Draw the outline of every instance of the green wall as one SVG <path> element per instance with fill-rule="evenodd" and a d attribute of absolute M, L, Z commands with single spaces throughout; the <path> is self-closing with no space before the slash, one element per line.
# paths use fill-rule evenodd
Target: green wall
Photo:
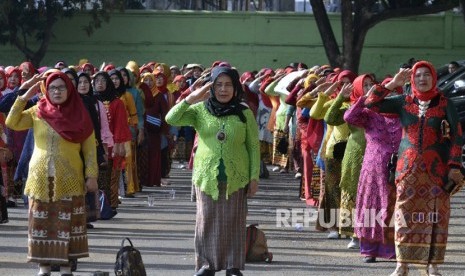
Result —
<path fill-rule="evenodd" d="M 310 14 L 296 13 L 265 13 L 193 12 L 125 11 L 127 12 L 112 14 L 109 24 L 105 24 L 89 38 L 81 28 L 88 22 L 88 15 L 82 14 L 69 20 L 65 19 L 58 22 L 54 29 L 55 36 L 42 63 L 50 65 L 61 59 L 71 63 L 77 63 L 80 58 L 87 58 L 97 66 L 104 62 L 113 62 L 117 65 L 125 65 L 128 60 L 135 60 L 140 64 L 152 60 L 169 64 L 198 63 L 209 65 L 215 60 L 227 60 L 241 71 L 269 67 L 275 68 L 284 66 L 295 61 L 301 61 L 310 65 L 328 63 L 314 17 Z M 465 25 L 460 15 L 446 14 L 396 19 L 381 23 L 370 30 L 367 36 L 361 62 L 360 72 L 374 72 L 379 76 L 396 71 L 399 65 L 411 57 L 430 60 L 436 65 L 445 64 L 452 60 L 465 59 Z M 11 46 L 2 46 L 0 50 L 0 64 L 18 64 L 24 59 L 21 53 Z M 338 15 L 331 15 L 330 18 L 337 38 L 340 39 L 340 24 Z"/>

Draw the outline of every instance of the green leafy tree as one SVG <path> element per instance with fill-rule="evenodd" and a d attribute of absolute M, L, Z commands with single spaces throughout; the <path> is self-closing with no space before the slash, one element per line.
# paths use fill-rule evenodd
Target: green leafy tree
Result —
<path fill-rule="evenodd" d="M 342 43 L 342 48 L 339 46 L 329 20 L 325 5 L 323 0 L 310 0 L 310 1 L 328 59 L 332 67 L 339 67 L 357 72 L 359 68 L 361 56 L 366 35 L 370 29 L 380 22 L 393 18 L 423 15 L 436 13 L 451 10 L 459 6 L 459 2 L 464 8 L 465 0 L 351 0 L 341 0 Z"/>
<path fill-rule="evenodd" d="M 37 67 L 45 55 L 51 39 L 53 38 L 53 26 L 59 19 L 72 17 L 78 12 L 87 12 L 89 15 L 89 21 L 86 26 L 82 26 L 82 30 L 89 35 L 104 22 L 108 22 L 110 17 L 109 14 L 113 9 L 124 9 L 124 0 L 0 0 L 0 43 L 5 44 L 9 43 L 21 51 L 24 55 L 26 60 L 30 61 Z"/>

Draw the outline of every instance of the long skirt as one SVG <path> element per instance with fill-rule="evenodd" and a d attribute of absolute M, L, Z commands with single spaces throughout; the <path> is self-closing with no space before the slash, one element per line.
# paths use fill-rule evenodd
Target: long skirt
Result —
<path fill-rule="evenodd" d="M 273 148 L 273 144 L 269 143 L 265 141 L 260 141 L 260 157 L 262 161 L 266 164 L 268 164 L 272 163 L 272 156 Z"/>
<path fill-rule="evenodd" d="M 287 154 L 283 154 L 279 152 L 278 148 L 278 144 L 282 137 L 289 137 L 283 131 L 279 130 L 275 130 L 273 136 L 273 151 L 272 164 L 275 165 L 279 166 L 283 168 L 289 168 L 289 155 L 290 149 L 288 148 Z M 290 147 L 291 143 L 289 143 Z"/>
<path fill-rule="evenodd" d="M 389 259 L 394 259 L 395 257 L 395 247 L 393 242 L 389 243 L 386 244 L 379 241 L 371 240 L 363 238 L 360 238 L 360 253 L 363 255 L 367 256 L 384 258 Z"/>
<path fill-rule="evenodd" d="M 125 179 L 124 179 L 127 187 L 126 188 L 126 194 L 133 194 L 138 191 L 139 187 L 137 172 L 136 152 L 135 147 L 135 142 L 133 141 L 129 141 L 125 143 L 126 152 L 126 156 L 125 161 L 126 161 L 125 168 Z"/>
<path fill-rule="evenodd" d="M 145 139 L 141 144 L 137 145 L 136 161 L 137 163 L 137 173 L 139 181 L 139 188 L 140 190 L 142 186 L 148 186 L 148 170 L 149 172 L 148 165 L 148 146 L 147 139 Z"/>
<path fill-rule="evenodd" d="M 322 231 L 330 229 L 337 229 L 338 221 L 339 220 L 338 213 L 340 206 L 341 193 L 339 185 L 341 174 L 341 161 L 335 159 L 329 158 L 325 160 L 325 164 L 326 172 L 324 178 L 322 187 L 320 189 L 320 193 L 318 211 L 318 217 L 316 225 L 316 229 Z"/>
<path fill-rule="evenodd" d="M 161 186 L 161 179 L 162 175 L 161 166 L 162 159 L 161 158 L 161 138 L 160 134 L 148 134 L 146 137 L 148 145 L 148 177 L 147 181 L 148 181 L 145 185 L 150 187 L 155 186 Z"/>
<path fill-rule="evenodd" d="M 246 189 L 241 189 L 230 195 L 226 200 L 226 183 L 219 183 L 219 199 L 216 201 L 204 193 L 195 185 L 197 207 L 195 233 L 195 254 L 196 270 L 208 265 L 210 269 L 217 270 L 222 270 L 230 268 L 244 269 L 245 265 L 246 224 L 247 206 Z"/>
<path fill-rule="evenodd" d="M 395 220 L 395 232 L 396 258 L 398 262 L 424 264 L 439 264 L 443 263 L 446 249 L 448 234 L 448 227 L 450 215 L 450 198 L 430 177 L 425 166 L 421 160 L 416 160 L 409 174 L 403 177 L 397 184 L 397 199 L 394 212 Z"/>
<path fill-rule="evenodd" d="M 44 202 L 39 200 L 29 199 L 29 218 L 28 241 L 28 261 L 31 262 L 57 264 L 68 264 L 70 259 L 75 259 L 89 256 L 88 249 L 88 243 L 86 223 L 85 200 L 84 196 L 75 196 L 71 197 L 67 197 L 55 202 Z M 50 178 L 50 193 L 53 193 L 53 178 Z"/>

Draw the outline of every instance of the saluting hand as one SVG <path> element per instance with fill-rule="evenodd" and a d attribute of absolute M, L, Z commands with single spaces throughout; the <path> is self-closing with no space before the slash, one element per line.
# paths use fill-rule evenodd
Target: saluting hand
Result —
<path fill-rule="evenodd" d="M 210 96 L 209 93 L 211 87 L 213 83 L 211 82 L 212 81 L 208 82 L 201 87 L 195 90 L 188 95 L 185 99 L 185 101 L 189 104 L 194 104 L 198 102 L 200 102 L 206 99 Z"/>

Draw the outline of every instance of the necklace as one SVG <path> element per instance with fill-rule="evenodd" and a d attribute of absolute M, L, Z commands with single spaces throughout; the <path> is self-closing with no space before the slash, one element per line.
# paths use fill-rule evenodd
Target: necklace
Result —
<path fill-rule="evenodd" d="M 226 139 L 226 134 L 224 130 L 225 128 L 225 124 L 223 123 L 222 127 L 218 132 L 216 135 L 216 137 L 221 143 L 225 141 Z"/>
<path fill-rule="evenodd" d="M 419 112 L 418 116 L 420 117 L 424 117 L 431 101 L 432 100 L 424 101 L 420 101 L 419 99 Z"/>

